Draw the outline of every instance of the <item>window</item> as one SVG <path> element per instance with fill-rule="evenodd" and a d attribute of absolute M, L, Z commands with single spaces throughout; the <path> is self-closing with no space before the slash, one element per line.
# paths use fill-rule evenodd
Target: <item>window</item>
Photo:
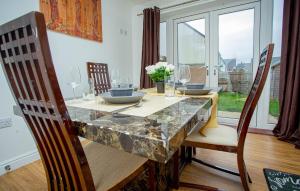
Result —
<path fill-rule="evenodd" d="M 167 38 L 166 32 L 167 34 L 166 28 L 167 30 L 166 24 L 167 26 L 166 22 L 161 22 L 160 25 L 160 60 L 163 61 L 167 61 L 167 45 L 166 36 Z"/>
<path fill-rule="evenodd" d="M 252 9 L 248 9 L 219 15 L 219 45 L 218 60 L 219 62 L 217 66 L 218 72 L 218 87 L 222 87 L 222 90 L 219 95 L 218 108 L 218 117 L 238 119 L 242 110 L 253 81 L 253 58 L 254 36 L 254 25 L 255 13 L 253 7 Z"/>
<path fill-rule="evenodd" d="M 283 4 L 284 0 L 274 0 L 273 3 L 273 23 L 272 36 L 272 40 L 275 46 L 274 47 L 273 55 L 270 72 L 271 81 L 270 84 L 270 92 L 269 111 L 268 122 L 271 123 L 277 123 L 278 118 L 279 114 L 279 98 L 278 100 L 279 92 L 280 70 L 281 49 L 282 29 L 283 8 Z"/>
<path fill-rule="evenodd" d="M 205 45 L 206 47 L 205 40 L 205 19 L 199 19 L 195 20 L 178 23 L 178 64 L 188 65 L 192 65 L 201 67 L 206 66 L 205 59 Z"/>

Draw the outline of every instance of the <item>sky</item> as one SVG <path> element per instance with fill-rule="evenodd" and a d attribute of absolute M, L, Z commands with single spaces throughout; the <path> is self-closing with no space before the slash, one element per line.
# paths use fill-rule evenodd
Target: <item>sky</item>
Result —
<path fill-rule="evenodd" d="M 222 57 L 225 59 L 237 58 L 237 62 L 250 62 L 253 55 L 253 34 L 254 16 L 254 12 L 253 8 L 248 10 L 245 10 L 237 12 L 219 15 L 219 51 Z M 205 34 L 205 22 L 204 18 L 199 20 L 194 20 L 187 23 L 200 32 Z"/>
<path fill-rule="evenodd" d="M 254 20 L 254 9 L 248 9 L 250 10 L 245 10 L 238 12 L 231 13 L 222 15 L 219 16 L 219 51 L 221 55 L 224 59 L 228 59 L 235 58 L 237 59 L 237 63 L 244 62 L 250 63 L 253 56 L 253 52 Z"/>
<path fill-rule="evenodd" d="M 276 57 L 281 55 L 281 45 L 282 31 L 282 27 L 283 9 L 283 4 L 284 0 L 274 0 L 273 20 L 273 34 L 272 39 L 275 45 L 274 49 L 273 56 Z"/>
<path fill-rule="evenodd" d="M 254 9 L 250 9 L 237 12 L 225 14 L 219 16 L 219 51 L 224 59 L 236 58 L 238 63 L 241 62 L 250 62 L 253 56 L 253 38 L 254 16 Z M 281 44 L 282 25 L 283 7 L 283 0 L 274 0 L 273 27 L 273 31 L 272 40 L 275 44 L 273 56 L 280 56 Z M 186 22 L 200 32 L 205 34 L 205 19 L 197 20 Z M 165 24 L 163 27 L 161 24 L 161 31 L 164 31 L 160 34 L 165 36 Z M 160 49 L 166 50 L 165 43 L 161 43 L 161 45 L 164 44 Z"/>
<path fill-rule="evenodd" d="M 162 22 L 161 24 L 160 22 L 160 41 L 164 41 L 162 42 L 160 42 L 160 55 L 162 56 L 166 56 L 166 43 L 167 45 L 166 40 L 167 35 L 166 32 L 166 22 Z"/>

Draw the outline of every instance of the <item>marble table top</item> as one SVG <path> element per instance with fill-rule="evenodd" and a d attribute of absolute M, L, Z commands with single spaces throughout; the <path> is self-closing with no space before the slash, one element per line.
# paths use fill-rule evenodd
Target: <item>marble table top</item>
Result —
<path fill-rule="evenodd" d="M 194 128 L 198 128 L 202 126 L 208 121 L 211 104 L 211 99 L 207 98 L 188 98 L 183 100 L 150 115 L 146 117 L 140 117 L 120 114 L 116 115 L 112 115 L 112 113 L 77 107 L 67 106 L 69 114 L 79 131 L 79 135 L 87 139 L 122 150 L 145 157 L 158 162 L 165 163 L 169 160 L 182 143 L 184 139 Z"/>

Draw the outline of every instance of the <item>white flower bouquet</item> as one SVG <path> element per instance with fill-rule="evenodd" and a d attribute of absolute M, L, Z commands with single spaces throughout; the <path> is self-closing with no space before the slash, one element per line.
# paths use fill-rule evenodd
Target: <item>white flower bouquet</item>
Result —
<path fill-rule="evenodd" d="M 167 64 L 167 62 L 159 62 L 154 65 L 147 66 L 145 69 L 146 69 L 147 73 L 154 82 L 163 82 L 165 78 L 171 76 L 174 72 L 175 66 L 171 64 Z"/>

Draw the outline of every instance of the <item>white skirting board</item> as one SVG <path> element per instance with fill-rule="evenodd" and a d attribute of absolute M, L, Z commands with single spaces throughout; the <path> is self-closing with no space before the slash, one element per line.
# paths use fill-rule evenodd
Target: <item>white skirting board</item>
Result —
<path fill-rule="evenodd" d="M 0 175 L 2 175 L 8 172 L 10 172 L 16 169 L 33 162 L 40 159 L 40 156 L 37 150 L 33 150 L 33 151 L 28 152 L 18 156 L 2 162 L 0 164 Z M 10 171 L 6 171 L 5 168 L 8 165 L 10 165 Z"/>

